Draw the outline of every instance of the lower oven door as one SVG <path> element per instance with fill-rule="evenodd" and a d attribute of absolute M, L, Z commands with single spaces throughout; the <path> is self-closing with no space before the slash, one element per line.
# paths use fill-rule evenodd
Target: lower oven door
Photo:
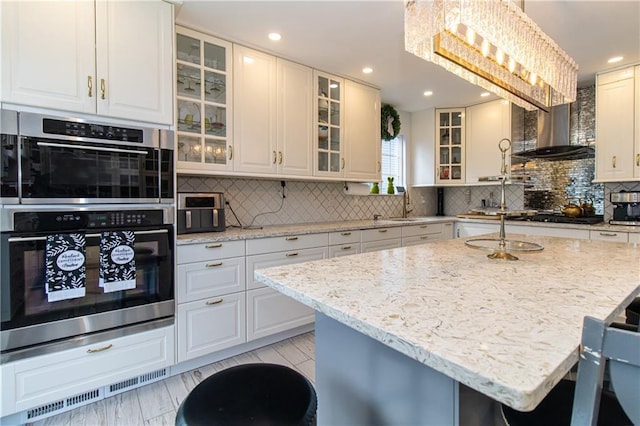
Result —
<path fill-rule="evenodd" d="M 174 312 L 173 230 L 171 225 L 133 228 L 134 235 L 135 288 L 107 292 L 99 283 L 100 265 L 100 229 L 86 230 L 85 257 L 86 274 L 84 296 L 50 302 L 46 289 L 46 234 L 9 232 L 1 233 L 0 247 L 2 267 L 0 274 L 0 325 L 1 351 L 5 352 L 67 338 L 173 316 Z"/>

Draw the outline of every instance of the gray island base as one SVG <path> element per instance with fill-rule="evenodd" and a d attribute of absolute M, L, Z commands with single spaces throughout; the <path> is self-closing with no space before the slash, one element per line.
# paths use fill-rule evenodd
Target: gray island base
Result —
<path fill-rule="evenodd" d="M 492 425 L 499 414 L 499 403 L 459 383 L 447 376 L 333 319 L 317 312 L 315 333 L 316 345 L 316 386 L 319 394 L 318 425 L 336 426 L 341 425 L 357 426 L 400 425 L 458 425 L 471 426 Z"/>

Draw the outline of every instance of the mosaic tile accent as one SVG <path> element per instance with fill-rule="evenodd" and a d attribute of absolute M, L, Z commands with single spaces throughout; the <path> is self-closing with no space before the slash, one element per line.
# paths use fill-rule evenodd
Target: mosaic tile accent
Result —
<path fill-rule="evenodd" d="M 178 176 L 178 192 L 224 192 L 225 197 L 243 225 L 247 226 L 251 224 L 256 226 L 279 225 L 297 223 L 310 223 L 334 221 L 372 219 L 374 214 L 380 214 L 384 217 L 396 217 L 402 214 L 403 197 L 399 195 L 352 195 L 344 193 L 343 183 L 335 182 L 286 181 L 285 198 L 280 197 L 281 187 L 280 180 L 236 178 L 206 177 Z M 431 211 L 435 212 L 435 192 L 432 198 L 428 191 L 416 191 L 416 197 L 420 202 L 413 209 L 411 216 L 424 215 Z M 228 207 L 225 215 L 227 226 L 238 224 Z"/>
<path fill-rule="evenodd" d="M 444 213 L 448 216 L 453 216 L 468 212 L 470 209 L 481 208 L 483 199 L 490 199 L 492 195 L 496 203 L 500 204 L 501 190 L 500 186 L 469 186 L 465 187 L 445 187 L 444 194 Z M 505 201 L 508 209 L 522 209 L 524 205 L 523 194 L 523 186 L 518 184 L 514 184 L 505 186 Z"/>

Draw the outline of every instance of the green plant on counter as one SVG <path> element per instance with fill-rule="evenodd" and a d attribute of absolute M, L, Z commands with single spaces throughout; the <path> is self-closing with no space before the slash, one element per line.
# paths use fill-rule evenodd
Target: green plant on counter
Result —
<path fill-rule="evenodd" d="M 387 180 L 388 180 L 387 193 L 388 194 L 394 194 L 395 192 L 394 181 L 394 177 L 388 177 Z"/>
<path fill-rule="evenodd" d="M 380 191 L 379 188 L 378 182 L 373 182 L 370 192 L 372 194 L 379 194 Z"/>

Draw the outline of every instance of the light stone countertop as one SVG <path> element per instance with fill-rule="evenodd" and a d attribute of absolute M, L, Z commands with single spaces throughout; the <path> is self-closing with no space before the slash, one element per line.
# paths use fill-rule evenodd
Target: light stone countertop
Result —
<path fill-rule="evenodd" d="M 270 237 L 293 235 L 300 235 L 327 232 L 335 232 L 360 229 L 371 229 L 385 227 L 393 227 L 408 226 L 427 223 L 432 223 L 453 222 L 456 218 L 443 216 L 411 218 L 409 220 L 389 220 L 391 219 L 342 221 L 314 223 L 303 223 L 297 224 L 268 226 L 258 229 L 244 229 L 228 227 L 224 232 L 198 233 L 178 235 L 177 240 L 178 245 L 252 239 Z"/>
<path fill-rule="evenodd" d="M 462 239 L 434 242 L 428 244 L 270 268 L 256 271 L 256 279 L 305 304 L 494 399 L 517 409 L 526 411 L 534 408 L 577 361 L 583 319 L 586 314 L 610 322 L 623 312 L 624 308 L 640 291 L 640 246 L 631 244 L 520 235 L 513 234 L 509 238 L 541 243 L 545 250 L 527 254 L 519 252 L 520 261 L 488 260 L 486 251 L 467 247 Z"/>
<path fill-rule="evenodd" d="M 287 225 L 266 226 L 259 229 L 242 229 L 234 227 L 229 227 L 223 232 L 198 233 L 178 235 L 176 244 L 180 245 L 252 239 L 279 236 L 311 234 L 325 232 L 332 232 L 361 229 L 370 229 L 384 227 L 390 227 L 409 226 L 417 224 L 451 222 L 482 223 L 499 225 L 499 220 L 458 218 L 453 216 L 431 216 L 427 217 L 413 217 L 406 221 L 391 220 L 387 219 L 343 221 L 315 223 L 302 223 Z M 595 230 L 626 232 L 635 232 L 640 233 L 640 227 L 603 224 L 593 225 L 540 222 L 520 221 L 506 221 L 507 224 L 532 226 Z"/>

